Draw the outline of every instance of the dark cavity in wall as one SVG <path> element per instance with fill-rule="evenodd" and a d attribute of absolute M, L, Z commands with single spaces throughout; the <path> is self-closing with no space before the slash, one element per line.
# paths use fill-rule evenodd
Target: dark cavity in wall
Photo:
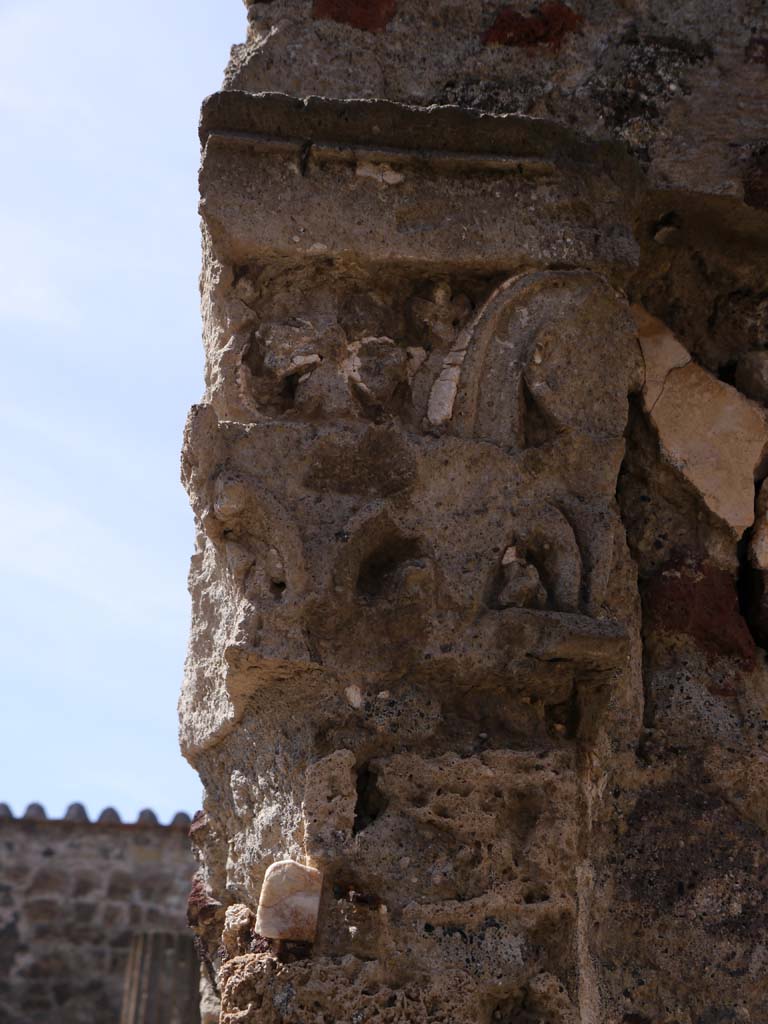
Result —
<path fill-rule="evenodd" d="M 420 560 L 420 545 L 416 539 L 393 536 L 380 545 L 361 565 L 357 581 L 357 591 L 360 596 L 370 601 L 387 596 L 396 584 L 399 571 L 407 565 Z"/>
<path fill-rule="evenodd" d="M 374 822 L 386 808 L 387 803 L 386 799 L 378 787 L 376 770 L 367 762 L 359 767 L 357 773 L 357 798 L 354 817 L 353 834 L 357 834 Z"/>
<path fill-rule="evenodd" d="M 744 534 L 738 546 L 738 556 L 739 568 L 737 580 L 737 592 L 740 612 L 756 644 L 763 649 L 768 649 L 768 589 L 766 585 L 768 574 L 754 566 L 749 555 L 749 551 L 754 529 L 750 528 Z M 761 486 L 758 482 L 756 486 L 756 493 Z"/>

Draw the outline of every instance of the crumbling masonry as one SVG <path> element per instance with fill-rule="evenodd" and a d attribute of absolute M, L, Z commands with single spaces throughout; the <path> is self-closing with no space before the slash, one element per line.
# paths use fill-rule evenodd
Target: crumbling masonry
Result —
<path fill-rule="evenodd" d="M 201 118 L 205 398 L 190 414 L 182 466 L 199 530 L 190 578 L 194 615 L 181 708 L 182 747 L 206 786 L 205 812 L 192 829 L 202 866 L 189 911 L 206 960 L 205 1019 L 230 1024 L 763 1024 L 768 1017 L 767 916 L 768 491 L 759 488 L 768 471 L 768 15 L 758 2 L 630 0 L 505 5 L 484 0 L 274 0 L 250 5 L 247 43 L 234 48 L 223 91 L 206 100 Z"/>

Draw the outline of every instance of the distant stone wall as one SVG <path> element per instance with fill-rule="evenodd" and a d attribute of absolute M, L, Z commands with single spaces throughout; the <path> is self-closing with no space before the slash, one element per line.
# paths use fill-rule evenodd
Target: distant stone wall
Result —
<path fill-rule="evenodd" d="M 90 823 L 82 806 L 74 803 L 63 820 L 47 820 L 40 805 L 32 804 L 22 818 L 14 819 L 6 805 L 0 805 L 0 1024 L 117 1024 L 126 964 L 132 938 L 136 933 L 186 931 L 185 907 L 195 866 L 188 839 L 189 816 L 179 813 L 168 826 L 161 826 L 152 811 L 143 811 L 135 824 L 122 823 L 114 810 L 106 809 L 95 823 Z"/>

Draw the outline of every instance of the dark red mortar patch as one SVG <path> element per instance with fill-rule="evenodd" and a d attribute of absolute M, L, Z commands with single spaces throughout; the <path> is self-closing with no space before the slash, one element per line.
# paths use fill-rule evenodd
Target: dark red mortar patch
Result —
<path fill-rule="evenodd" d="M 743 181 L 745 202 L 751 207 L 761 209 L 768 209 L 768 147 L 764 147 L 754 155 L 744 175 Z"/>
<path fill-rule="evenodd" d="M 189 829 L 189 836 L 191 840 L 196 833 L 206 828 L 208 824 L 208 816 L 204 811 L 199 810 L 194 813 Z"/>
<path fill-rule="evenodd" d="M 692 637 L 701 649 L 711 656 L 736 657 L 745 669 L 751 669 L 755 666 L 756 647 L 746 622 L 740 612 L 735 580 L 728 572 L 708 564 L 688 565 L 681 563 L 670 563 L 648 583 L 643 597 L 644 625 L 646 629 L 683 634 Z"/>
<path fill-rule="evenodd" d="M 749 42 L 746 48 L 745 55 L 747 62 L 768 65 L 768 37 L 762 36 L 755 36 Z"/>
<path fill-rule="evenodd" d="M 383 31 L 397 12 L 397 0 L 313 0 L 312 18 L 333 20 L 364 31 L 375 32 Z"/>
<path fill-rule="evenodd" d="M 202 924 L 211 919 L 221 907 L 220 903 L 214 899 L 210 891 L 201 878 L 196 877 L 188 897 L 187 910 L 187 920 L 190 927 Z"/>
<path fill-rule="evenodd" d="M 547 0 L 529 14 L 524 15 L 510 7 L 504 7 L 499 11 L 493 24 L 483 35 L 482 40 L 485 45 L 520 46 L 530 48 L 543 45 L 555 51 L 559 50 L 564 37 L 568 34 L 579 30 L 584 18 L 559 0 Z"/>

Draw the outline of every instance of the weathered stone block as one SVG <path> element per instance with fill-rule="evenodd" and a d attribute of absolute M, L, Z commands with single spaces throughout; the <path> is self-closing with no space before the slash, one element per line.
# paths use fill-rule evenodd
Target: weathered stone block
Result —
<path fill-rule="evenodd" d="M 322 872 L 314 868 L 288 859 L 270 865 L 265 874 L 259 900 L 256 922 L 256 931 L 263 936 L 269 938 L 302 942 L 313 942 L 316 933 L 322 887 Z"/>

